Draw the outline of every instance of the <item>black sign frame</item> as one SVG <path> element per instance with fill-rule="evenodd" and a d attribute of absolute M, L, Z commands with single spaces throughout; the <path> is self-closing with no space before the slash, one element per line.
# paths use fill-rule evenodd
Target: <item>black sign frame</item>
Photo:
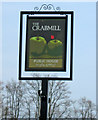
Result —
<path fill-rule="evenodd" d="M 46 80 L 44 79 L 51 80 L 72 80 L 73 74 L 73 21 L 74 23 L 73 19 L 74 15 L 73 11 L 21 11 L 20 14 L 20 38 L 19 53 L 19 80 L 43 80 L 41 79 Z M 21 66 L 22 62 L 21 64 L 22 58 L 22 30 L 23 26 L 22 25 L 23 19 L 23 15 L 25 15 L 26 14 L 32 15 L 37 14 L 49 14 L 47 15 L 52 14 L 63 15 L 70 14 L 71 16 L 71 40 L 70 55 L 70 77 L 64 77 L 66 78 L 58 77 L 31 77 L 33 78 L 27 77 L 22 77 L 21 74 L 21 68 L 22 70 Z M 56 71 L 60 72 L 57 70 L 56 70 Z"/>

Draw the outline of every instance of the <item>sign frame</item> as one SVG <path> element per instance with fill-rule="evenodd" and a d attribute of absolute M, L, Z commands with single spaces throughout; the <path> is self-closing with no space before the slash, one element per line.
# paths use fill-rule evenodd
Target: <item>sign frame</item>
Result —
<path fill-rule="evenodd" d="M 74 17 L 74 12 L 72 11 L 21 11 L 20 14 L 20 36 L 19 51 L 19 80 L 46 80 L 44 79 L 51 80 L 72 80 L 73 74 L 73 25 L 74 19 L 73 21 Z M 71 44 L 70 47 L 71 45 L 70 50 L 70 77 L 62 77 L 64 78 L 60 77 L 55 77 L 57 76 L 53 77 L 45 77 L 47 76 L 43 77 L 39 77 L 41 76 L 35 77 L 31 76 L 33 77 L 22 77 L 21 73 L 22 67 L 21 68 L 22 60 L 22 36 L 23 38 L 22 34 L 23 24 L 22 26 L 23 22 L 22 24 L 23 20 L 23 15 L 25 15 L 26 14 L 32 15 L 37 14 L 37 15 L 40 14 L 44 14 L 42 15 L 46 14 L 50 15 L 48 14 L 64 15 L 68 14 L 71 15 L 71 38 L 70 36 L 71 40 Z M 59 71 L 55 70 L 58 72 L 61 72 Z"/>

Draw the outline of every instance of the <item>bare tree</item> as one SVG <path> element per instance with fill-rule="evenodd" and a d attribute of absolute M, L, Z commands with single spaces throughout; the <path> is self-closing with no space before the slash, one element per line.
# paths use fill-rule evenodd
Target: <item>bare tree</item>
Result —
<path fill-rule="evenodd" d="M 49 118 L 57 117 L 58 118 L 63 117 L 67 117 L 69 114 L 69 110 L 71 103 L 70 96 L 71 92 L 67 89 L 69 89 L 66 83 L 65 82 L 61 82 L 49 81 L 49 103 L 48 107 L 49 105 L 48 109 L 49 108 L 48 112 L 49 110 L 48 114 Z M 33 109 L 29 107 L 28 109 L 28 114 L 29 114 L 31 110 L 33 113 L 33 117 L 37 118 L 38 117 L 40 116 L 40 107 L 41 102 L 40 98 L 38 94 L 38 90 L 41 89 L 41 81 L 26 81 L 26 84 L 28 87 L 27 86 L 28 90 L 28 96 L 30 96 L 25 98 L 27 98 L 26 101 L 26 102 L 28 105 L 29 106 L 30 104 L 31 103 L 31 104 L 33 108 Z M 30 100 L 31 102 L 29 102 L 29 98 Z M 35 117 L 34 115 L 35 112 Z"/>
<path fill-rule="evenodd" d="M 24 91 L 25 85 L 25 84 L 21 82 L 21 81 L 17 83 L 18 82 L 12 81 L 8 83 L 7 84 L 4 89 L 2 99 L 3 97 L 3 103 L 2 101 L 3 107 L 2 106 L 3 110 L 3 114 L 2 117 L 7 118 L 19 118 L 20 117 L 22 102 L 23 104 L 23 97 L 25 93 L 24 94 L 25 89 Z"/>
<path fill-rule="evenodd" d="M 41 100 L 37 91 L 41 89 L 41 82 L 40 80 L 36 81 L 33 81 L 29 80 L 31 81 L 27 81 L 21 82 L 22 81 L 16 82 L 17 81 L 12 81 L 6 84 L 6 86 L 4 83 L 2 98 L 2 118 L 24 118 L 37 118 L 40 116 L 40 112 Z M 48 116 L 50 119 L 53 118 L 83 118 L 81 119 L 90 118 L 95 118 L 96 116 L 96 107 L 94 103 L 90 100 L 86 99 L 85 97 L 75 101 L 71 100 L 71 93 L 67 84 L 65 83 L 67 82 L 59 81 L 49 81 L 49 85 L 48 96 L 49 100 L 48 109 Z"/>
<path fill-rule="evenodd" d="M 20 118 L 18 117 L 25 118 L 29 118 L 33 117 L 34 118 L 39 117 L 40 111 L 40 99 L 38 93 L 39 88 L 40 90 L 40 81 L 27 81 L 23 82 L 19 81 L 20 82 L 12 81 L 10 82 L 8 82 L 5 86 L 4 84 L 3 94 L 2 99 L 3 97 L 2 108 L 2 118 Z"/>
<path fill-rule="evenodd" d="M 49 110 L 48 114 L 49 118 L 53 118 L 55 117 L 57 118 L 68 117 L 69 114 L 68 113 L 69 108 L 71 104 L 70 96 L 71 92 L 68 90 L 68 86 L 67 86 L 66 82 L 60 82 L 62 81 L 57 82 L 53 81 L 50 81 L 49 84 Z"/>
<path fill-rule="evenodd" d="M 2 82 L 0 80 L 0 118 L 2 118 Z"/>
<path fill-rule="evenodd" d="M 80 98 L 78 101 L 74 101 L 72 105 L 73 107 L 72 108 L 72 112 L 71 110 L 72 114 L 71 113 L 72 117 L 74 117 L 81 118 L 85 120 L 87 118 L 96 118 L 96 107 L 94 103 L 90 100 L 89 101 L 86 97 L 82 97 L 84 98 Z"/>
<path fill-rule="evenodd" d="M 78 103 L 80 107 L 79 106 L 80 110 L 79 108 L 80 117 L 85 119 L 86 118 L 95 118 L 96 117 L 96 113 L 95 110 L 96 112 L 96 107 L 94 103 L 93 104 L 91 100 L 87 100 L 85 96 L 84 98 L 81 98 L 78 102 Z"/>
<path fill-rule="evenodd" d="M 27 104 L 30 106 L 31 103 L 31 107 L 28 108 L 29 114 L 30 112 L 31 110 L 32 112 L 32 113 L 31 117 L 36 118 L 38 118 L 40 115 L 40 102 L 41 102 L 40 98 L 38 94 L 38 92 L 41 88 L 40 89 L 41 85 L 41 81 L 39 80 L 35 81 L 37 80 L 33 81 L 26 81 L 28 93 L 27 95 L 29 96 L 25 98 L 27 99 L 25 99 Z"/>

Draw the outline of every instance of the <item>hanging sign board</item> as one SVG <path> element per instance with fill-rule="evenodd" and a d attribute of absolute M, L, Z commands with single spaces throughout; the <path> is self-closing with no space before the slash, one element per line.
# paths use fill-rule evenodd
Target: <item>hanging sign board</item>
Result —
<path fill-rule="evenodd" d="M 26 71 L 30 70 L 35 71 L 35 70 L 39 71 L 48 70 L 50 71 L 59 70 L 59 71 L 64 70 L 66 71 L 66 60 L 67 36 L 67 16 L 61 17 L 37 17 L 27 16 L 27 26 L 26 33 L 27 31 L 26 42 L 26 62 Z"/>
<path fill-rule="evenodd" d="M 72 71 L 73 51 L 73 11 L 68 12 L 64 11 L 56 12 L 42 12 L 44 11 L 37 12 L 25 11 L 21 11 L 20 16 L 20 42 L 19 61 L 19 79 L 23 80 L 26 79 L 40 79 L 61 80 L 71 80 L 72 78 Z"/>

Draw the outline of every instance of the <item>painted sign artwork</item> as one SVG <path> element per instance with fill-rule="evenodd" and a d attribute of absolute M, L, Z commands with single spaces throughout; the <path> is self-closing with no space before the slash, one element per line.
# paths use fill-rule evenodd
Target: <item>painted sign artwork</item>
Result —
<path fill-rule="evenodd" d="M 26 70 L 65 70 L 66 72 L 66 53 L 67 47 L 66 49 L 67 39 L 67 18 L 66 16 L 62 17 L 49 17 L 51 16 L 45 17 L 37 17 L 27 16 L 27 20 L 26 37 Z"/>

